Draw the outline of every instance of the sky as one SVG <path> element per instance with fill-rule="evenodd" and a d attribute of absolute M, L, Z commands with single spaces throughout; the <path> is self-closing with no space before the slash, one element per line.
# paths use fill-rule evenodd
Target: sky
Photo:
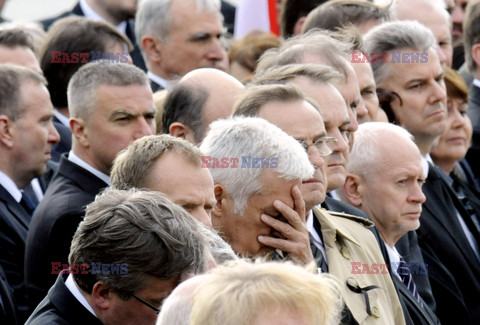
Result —
<path fill-rule="evenodd" d="M 6 0 L 2 13 L 2 17 L 11 20 L 36 21 L 55 16 L 63 12 L 71 9 L 76 4 L 77 0 Z"/>

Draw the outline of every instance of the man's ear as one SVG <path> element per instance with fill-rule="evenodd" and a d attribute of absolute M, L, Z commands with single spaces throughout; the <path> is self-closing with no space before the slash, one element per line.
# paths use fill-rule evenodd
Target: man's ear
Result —
<path fill-rule="evenodd" d="M 480 43 L 479 43 L 472 45 L 472 58 L 476 64 L 477 66 L 477 75 L 477 79 L 479 74 L 480 76 Z M 475 75 L 475 72 L 474 73 Z"/>
<path fill-rule="evenodd" d="M 157 62 L 161 61 L 161 56 L 162 52 L 161 50 L 162 46 L 162 42 L 156 38 L 150 35 L 147 35 L 143 37 L 141 41 L 141 45 L 149 60 L 153 62 Z"/>
<path fill-rule="evenodd" d="M 303 16 L 298 19 L 294 26 L 293 33 L 295 35 L 300 35 L 302 33 L 302 29 L 307 17 L 305 16 Z"/>
<path fill-rule="evenodd" d="M 0 115 L 0 141 L 4 146 L 8 148 L 12 148 L 14 144 L 14 139 L 15 131 L 13 127 L 13 122 L 8 116 L 4 115 Z"/>
<path fill-rule="evenodd" d="M 348 173 L 346 177 L 346 180 L 343 187 L 343 191 L 346 199 L 349 203 L 356 207 L 361 207 L 362 203 L 362 196 L 363 186 L 361 182 L 360 176 L 354 174 Z"/>
<path fill-rule="evenodd" d="M 170 135 L 176 137 L 184 139 L 194 144 L 195 144 L 195 139 L 193 130 L 189 127 L 179 122 L 175 122 L 170 125 L 169 130 Z"/>
<path fill-rule="evenodd" d="M 106 310 L 111 307 L 112 300 L 113 296 L 113 291 L 106 285 L 102 282 L 96 282 L 92 289 L 91 298 L 93 304 L 94 304 L 96 310 L 98 308 L 102 310 Z"/>
<path fill-rule="evenodd" d="M 86 128 L 86 124 L 84 120 L 81 118 L 70 118 L 69 122 L 72 133 L 76 140 L 77 141 L 84 147 L 89 147 L 88 129 Z"/>
<path fill-rule="evenodd" d="M 216 202 L 212 210 L 212 220 L 214 216 L 215 217 L 221 217 L 225 212 L 226 207 L 225 205 L 227 197 L 227 193 L 225 189 L 222 185 L 218 184 L 214 184 L 214 193 L 216 201 Z"/>

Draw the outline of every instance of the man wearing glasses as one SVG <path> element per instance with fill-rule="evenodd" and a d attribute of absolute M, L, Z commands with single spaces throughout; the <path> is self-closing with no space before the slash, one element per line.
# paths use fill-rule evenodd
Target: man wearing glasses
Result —
<path fill-rule="evenodd" d="M 134 190 L 126 191 L 108 189 L 87 207 L 85 219 L 80 224 L 74 236 L 69 257 L 70 268 L 68 272 L 62 272 L 44 300 L 39 304 L 27 322 L 28 325 L 39 324 L 154 324 L 164 298 L 181 282 L 191 275 L 203 272 L 206 268 L 208 255 L 206 240 L 201 234 L 202 225 L 184 210 L 170 201 L 160 193 Z"/>
<path fill-rule="evenodd" d="M 305 213 L 303 217 L 310 232 L 310 247 L 320 270 L 334 275 L 344 289 L 343 296 L 346 306 L 344 324 L 404 324 L 405 322 L 400 303 L 391 279 L 388 273 L 352 272 L 354 263 L 373 266 L 385 263 L 375 238 L 367 228 L 373 224 L 366 219 L 345 214 L 327 211 L 316 206 L 325 200 L 329 179 L 327 168 L 328 157 L 341 145 L 348 151 L 348 144 L 337 126 L 328 133 L 327 125 L 319 111 L 332 110 L 333 105 L 340 105 L 338 111 L 342 108 L 345 114 L 338 114 L 340 123 L 347 118 L 347 110 L 345 102 L 333 84 L 340 78 L 338 73 L 326 66 L 293 65 L 282 67 L 277 76 L 290 75 L 289 81 L 302 82 L 312 82 L 329 101 L 322 102 L 323 106 L 318 107 L 315 103 L 309 102 L 298 88 L 292 85 L 262 85 L 250 88 L 245 92 L 245 96 L 236 103 L 234 115 L 244 115 L 261 117 L 276 125 L 303 145 L 315 170 L 314 176 L 301 184 L 302 194 L 305 204 Z M 303 70 L 303 76 L 291 77 L 299 74 Z M 316 76 L 314 81 L 310 80 L 311 76 Z"/>

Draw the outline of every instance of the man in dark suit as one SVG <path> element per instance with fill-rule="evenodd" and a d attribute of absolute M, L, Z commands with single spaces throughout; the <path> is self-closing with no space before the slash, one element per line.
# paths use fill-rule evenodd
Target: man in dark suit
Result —
<path fill-rule="evenodd" d="M 466 158 L 473 171 L 477 182 L 480 182 L 480 55 L 478 49 L 480 46 L 480 2 L 471 0 L 468 4 L 464 24 L 464 32 L 465 58 L 469 71 L 475 76 L 471 86 L 469 96 L 469 101 L 467 113 L 471 119 L 473 128 L 472 146 L 467 153 Z"/>
<path fill-rule="evenodd" d="M 27 303 L 24 284 L 24 261 L 25 243 L 33 209 L 32 202 L 22 194 L 21 189 L 29 185 L 32 179 L 40 176 L 46 172 L 46 164 L 49 159 L 53 145 L 59 141 L 59 136 L 52 124 L 53 110 L 48 91 L 45 86 L 46 82 L 42 75 L 25 68 L 11 65 L 0 65 L 0 73 L 2 77 L 0 81 L 0 209 L 0 264 L 5 272 L 7 280 L 12 288 L 19 319 L 22 323 L 26 318 Z"/>
<path fill-rule="evenodd" d="M 26 265 L 26 284 L 31 293 L 32 300 L 35 304 L 43 298 L 56 277 L 52 272 L 52 263 L 66 263 L 71 240 L 76 229 L 84 214 L 84 206 L 93 201 L 96 194 L 109 185 L 109 174 L 115 156 L 137 138 L 155 133 L 155 110 L 151 91 L 145 73 L 134 66 L 120 63 L 115 64 L 89 63 L 76 72 L 70 81 L 68 89 L 68 103 L 71 119 L 71 128 L 74 136 L 71 153 L 62 156 L 58 172 L 50 184 L 41 203 L 35 211 L 28 236 L 25 261 Z"/>
<path fill-rule="evenodd" d="M 52 271 L 59 274 L 55 283 L 45 298 L 37 307 L 26 323 L 30 325 L 57 324 L 139 324 L 154 325 L 163 300 L 182 280 L 206 270 L 207 264 L 208 245 L 201 228 L 204 227 L 183 209 L 173 203 L 161 194 L 153 191 L 145 192 L 135 190 L 123 191 L 109 189 L 99 196 L 88 206 L 84 221 L 80 223 L 72 241 L 69 259 L 70 268 L 60 273 L 60 265 Z"/>
<path fill-rule="evenodd" d="M 221 43 L 221 38 L 223 31 L 219 0 L 198 1 L 180 0 L 147 0 L 140 3 L 136 16 L 136 38 L 145 60 L 153 92 L 162 89 L 168 89 L 170 80 L 184 75 L 190 71 L 198 68 L 207 67 L 217 68 L 225 71 L 228 65 L 226 53 Z"/>
<path fill-rule="evenodd" d="M 117 1 L 95 0 L 80 0 L 72 10 L 61 14 L 59 16 L 41 21 L 46 31 L 57 20 L 71 15 L 84 16 L 89 19 L 106 21 L 117 28 L 122 33 L 126 35 L 134 46 L 133 51 L 129 52 L 135 65 L 145 71 L 147 70 L 135 38 L 135 24 L 134 19 L 137 6 L 137 1 Z"/>
<path fill-rule="evenodd" d="M 390 273 L 405 307 L 405 317 L 410 324 L 438 324 L 437 317 L 425 302 L 417 288 L 418 282 L 413 277 L 413 273 L 427 272 L 425 264 L 415 265 L 405 272 L 400 262 L 405 258 L 398 253 L 395 245 L 407 232 L 416 230 L 420 224 L 420 216 L 425 196 L 421 189 L 424 179 L 420 153 L 411 136 L 406 130 L 393 124 L 375 122 L 361 125 L 355 135 L 355 141 L 351 150 L 346 181 L 343 187 L 345 196 L 348 202 L 364 211 L 375 223 L 381 235 L 382 243 L 387 251 L 386 259 L 390 266 Z M 408 281 L 402 282 L 407 279 L 411 279 L 410 286 Z"/>
<path fill-rule="evenodd" d="M 386 62 L 371 63 L 378 86 L 396 94 L 396 99 L 390 104 L 395 118 L 395 122 L 406 129 L 415 137 L 415 141 L 421 153 L 424 172 L 427 177 L 423 186 L 423 191 L 426 197 L 421 214 L 422 222 L 417 232 L 419 245 L 427 262 L 436 265 L 428 270 L 433 294 L 437 304 L 437 311 L 441 322 L 450 323 L 467 318 L 466 324 L 478 324 L 480 320 L 480 306 L 477 301 L 480 294 L 480 257 L 479 250 L 480 236 L 465 208 L 432 163 L 429 153 L 435 140 L 445 130 L 447 113 L 445 85 L 443 81 L 443 70 L 436 53 L 435 38 L 432 33 L 421 24 L 411 21 L 385 23 L 371 30 L 365 37 L 365 48 L 368 53 L 389 53 L 393 51 L 401 51 L 402 59 L 396 61 L 393 56 L 386 58 Z M 417 53 L 424 53 L 429 60 L 407 60 L 406 58 Z M 469 312 L 465 316 L 465 308 Z M 460 292 L 454 292 L 457 287 Z"/>

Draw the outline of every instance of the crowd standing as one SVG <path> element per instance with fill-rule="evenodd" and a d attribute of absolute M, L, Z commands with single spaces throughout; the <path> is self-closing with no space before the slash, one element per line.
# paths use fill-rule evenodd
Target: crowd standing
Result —
<path fill-rule="evenodd" d="M 480 324 L 480 0 L 316 0 L 279 0 L 269 13 L 279 20 L 280 35 L 255 29 L 240 39 L 232 39 L 236 7 L 226 0 L 80 0 L 72 10 L 37 23 L 11 22 L 0 17 L 0 324 L 130 324 L 185 325 L 290 324 L 301 325 L 366 324 L 397 325 Z"/>

